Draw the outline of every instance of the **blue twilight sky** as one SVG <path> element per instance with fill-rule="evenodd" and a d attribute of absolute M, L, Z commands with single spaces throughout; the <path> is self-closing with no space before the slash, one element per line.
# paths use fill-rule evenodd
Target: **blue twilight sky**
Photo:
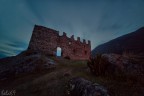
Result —
<path fill-rule="evenodd" d="M 78 35 L 79 36 L 83 39 L 84 38 L 88 40 L 91 40 L 92 48 L 92 49 L 100 44 L 101 44 L 119 36 L 126 34 L 135 30 L 143 26 L 144 26 L 144 0 L 0 0 L 0 58 L 8 56 L 12 56 L 17 54 L 27 48 L 29 43 L 33 28 L 35 24 L 40 25 L 47 26 L 45 27 L 53 28 L 60 31 L 60 35 L 63 32 L 67 32 L 68 36 L 75 35 L 75 39 Z"/>

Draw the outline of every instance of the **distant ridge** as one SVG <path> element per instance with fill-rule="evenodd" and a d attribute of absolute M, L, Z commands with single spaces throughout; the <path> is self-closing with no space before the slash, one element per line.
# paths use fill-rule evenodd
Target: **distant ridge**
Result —
<path fill-rule="evenodd" d="M 102 44 L 97 47 L 92 51 L 92 55 L 106 53 L 113 53 L 122 54 L 123 52 L 127 52 L 140 53 L 144 53 L 144 27 L 141 27 L 141 28 L 131 33 L 121 36 L 106 43 Z"/>

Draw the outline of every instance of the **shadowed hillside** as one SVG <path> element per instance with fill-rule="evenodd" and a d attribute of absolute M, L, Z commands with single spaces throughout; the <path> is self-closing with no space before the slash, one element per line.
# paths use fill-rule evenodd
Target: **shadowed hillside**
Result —
<path fill-rule="evenodd" d="M 115 53 L 122 54 L 123 52 L 127 52 L 140 53 L 144 53 L 144 27 L 143 27 L 139 29 L 134 32 L 130 33 L 126 35 L 124 35 L 115 39 L 112 40 L 108 42 L 101 45 L 100 45 L 93 50 L 92 53 L 93 55 L 101 53 Z"/>
<path fill-rule="evenodd" d="M 94 88 L 102 88 L 101 90 L 105 90 L 100 86 L 99 85 L 99 84 L 105 87 L 108 91 L 110 95 L 111 96 L 143 96 L 142 90 L 144 89 L 143 86 L 144 85 L 142 75 L 137 81 L 137 78 L 133 77 L 126 77 L 120 74 L 117 76 L 110 74 L 95 76 L 93 73 L 92 75 L 89 68 L 87 65 L 87 61 L 80 61 L 68 60 L 63 58 L 59 58 L 48 56 L 36 52 L 30 53 L 32 52 L 24 52 L 17 56 L 19 57 L 6 58 L 2 60 L 0 60 L 2 70 L 0 72 L 1 72 L 0 77 L 3 77 L 4 73 L 7 72 L 7 74 L 12 76 L 1 78 L 0 83 L 0 90 L 15 90 L 16 92 L 16 96 L 84 96 L 82 95 L 70 95 L 69 90 L 68 91 L 69 87 L 68 84 L 71 79 L 76 77 L 85 78 L 83 79 L 79 79 L 71 83 L 76 83 L 77 88 L 75 89 L 85 92 L 84 89 L 87 89 L 91 90 L 86 92 L 93 92 L 94 86 L 99 86 Z M 87 96 L 110 96 L 108 95 L 100 95 L 100 93 L 96 93 L 99 95 L 84 95 Z M 7 66 L 11 63 L 9 72 L 7 68 L 8 67 L 2 66 L 4 64 L 9 64 L 5 66 Z M 98 69 L 102 67 L 105 62 L 101 62 L 103 59 L 96 63 L 99 64 L 103 64 Z M 90 86 L 91 82 L 97 83 L 91 87 Z M 11 69 L 13 65 L 14 67 L 12 68 L 16 68 L 14 72 Z M 76 91 L 78 94 L 82 94 L 78 91 L 75 90 L 72 92 Z M 91 64 L 95 64 L 98 59 L 95 61 Z M 121 59 L 120 59 L 121 64 L 123 61 Z M 4 61 L 9 60 L 8 63 Z M 101 69 L 101 73 L 104 73 Z M 16 65 L 14 64 L 12 63 L 16 63 Z M 137 60 L 134 61 L 137 62 Z M 10 73 L 13 72 L 13 74 Z M 87 85 L 84 84 L 86 83 Z"/>

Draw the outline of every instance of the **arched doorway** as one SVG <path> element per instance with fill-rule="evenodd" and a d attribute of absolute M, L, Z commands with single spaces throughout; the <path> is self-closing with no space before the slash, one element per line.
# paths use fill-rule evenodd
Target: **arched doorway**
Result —
<path fill-rule="evenodd" d="M 56 56 L 61 57 L 62 55 L 62 51 L 61 47 L 57 47 L 56 54 Z"/>

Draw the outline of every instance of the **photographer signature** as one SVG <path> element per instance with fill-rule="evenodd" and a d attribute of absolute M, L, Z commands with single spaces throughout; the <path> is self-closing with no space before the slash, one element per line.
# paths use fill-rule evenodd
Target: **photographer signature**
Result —
<path fill-rule="evenodd" d="M 16 94 L 16 90 L 2 90 L 1 92 L 1 96 L 14 96 Z"/>

